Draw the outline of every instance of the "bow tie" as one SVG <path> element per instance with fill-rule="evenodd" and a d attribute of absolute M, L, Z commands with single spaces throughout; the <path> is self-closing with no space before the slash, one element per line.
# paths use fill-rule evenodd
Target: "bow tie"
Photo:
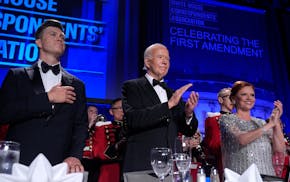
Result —
<path fill-rule="evenodd" d="M 41 63 L 41 68 L 43 72 L 44 73 L 45 73 L 50 70 L 56 75 L 58 75 L 60 71 L 60 64 L 59 64 L 52 66 L 51 66 L 44 62 Z"/>
<path fill-rule="evenodd" d="M 167 88 L 167 86 L 165 82 L 161 82 L 155 79 L 153 79 L 153 86 L 159 85 L 160 86 L 166 90 Z"/>

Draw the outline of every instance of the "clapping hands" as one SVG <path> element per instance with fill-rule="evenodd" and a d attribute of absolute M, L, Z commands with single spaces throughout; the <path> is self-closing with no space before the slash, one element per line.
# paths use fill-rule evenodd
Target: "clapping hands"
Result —
<path fill-rule="evenodd" d="M 199 96 L 200 95 L 196 92 L 192 91 L 189 96 L 185 105 L 185 113 L 188 118 L 192 116 L 193 110 L 196 106 L 198 102 Z M 181 87 L 175 91 L 170 99 L 169 98 L 168 105 L 169 109 L 170 109 L 178 104 L 182 96 L 188 88 L 189 88 L 193 85 L 190 83 Z"/>
<path fill-rule="evenodd" d="M 192 91 L 190 94 L 189 98 L 188 98 L 186 103 L 185 106 L 185 112 L 187 118 L 188 116 L 188 118 L 192 116 L 193 110 L 197 105 L 198 104 L 199 96 L 198 92 L 196 92 Z"/>
<path fill-rule="evenodd" d="M 183 86 L 175 91 L 170 99 L 169 98 L 168 105 L 169 109 L 170 109 L 177 105 L 179 102 L 182 96 L 188 88 L 189 88 L 193 85 L 190 83 L 188 84 L 187 84 Z"/>
<path fill-rule="evenodd" d="M 283 103 L 282 105 L 281 101 L 277 100 L 275 101 L 274 102 L 274 109 L 272 111 L 270 118 L 270 122 L 274 124 L 273 125 L 277 126 L 277 124 L 280 128 L 280 118 L 283 112 Z"/>

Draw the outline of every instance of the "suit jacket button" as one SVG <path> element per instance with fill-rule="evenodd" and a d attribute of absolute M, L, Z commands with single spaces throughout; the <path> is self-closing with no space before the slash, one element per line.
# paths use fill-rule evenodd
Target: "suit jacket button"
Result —
<path fill-rule="evenodd" d="M 168 117 L 166 120 L 169 124 L 170 120 Z"/>

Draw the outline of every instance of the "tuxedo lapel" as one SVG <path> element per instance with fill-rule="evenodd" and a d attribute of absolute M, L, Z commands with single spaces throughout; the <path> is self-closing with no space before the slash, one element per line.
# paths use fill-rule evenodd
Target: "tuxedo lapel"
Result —
<path fill-rule="evenodd" d="M 32 82 L 32 85 L 33 89 L 37 94 L 45 92 L 45 91 L 42 81 L 38 66 L 37 67 L 37 63 L 36 63 L 31 66 L 32 67 L 25 68 L 26 72 L 28 76 Z"/>
<path fill-rule="evenodd" d="M 144 95 L 146 96 L 150 96 L 147 98 L 149 99 L 155 104 L 161 103 L 158 96 L 153 87 L 149 82 L 146 77 L 142 77 L 141 82 L 143 89 L 144 87 L 144 93 L 145 91 Z"/>
<path fill-rule="evenodd" d="M 167 94 L 168 100 L 169 100 L 174 92 L 172 89 L 167 86 L 167 85 L 166 83 L 166 88 L 165 89 Z"/>
<path fill-rule="evenodd" d="M 61 67 L 61 71 L 62 77 L 61 82 L 63 86 L 72 86 L 73 79 L 71 75 L 70 75 L 62 68 Z"/>
<path fill-rule="evenodd" d="M 145 89 L 144 90 L 146 91 L 146 95 L 151 95 L 151 100 L 155 103 L 160 103 L 159 97 L 158 96 L 153 87 L 150 83 L 145 76 L 143 77 L 142 78 L 142 85 Z M 169 100 L 174 92 L 174 90 L 173 90 L 166 85 L 166 88 L 164 88 L 166 91 L 168 99 Z"/>

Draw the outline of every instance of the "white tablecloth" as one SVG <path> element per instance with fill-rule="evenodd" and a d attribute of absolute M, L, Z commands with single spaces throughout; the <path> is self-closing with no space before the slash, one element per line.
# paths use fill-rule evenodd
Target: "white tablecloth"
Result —
<path fill-rule="evenodd" d="M 158 182 L 158 179 L 154 173 L 154 171 L 152 170 L 148 170 L 144 171 L 128 172 L 123 174 L 124 178 L 124 182 Z M 171 182 L 172 177 L 169 174 L 165 179 L 164 181 L 167 182 Z"/>

